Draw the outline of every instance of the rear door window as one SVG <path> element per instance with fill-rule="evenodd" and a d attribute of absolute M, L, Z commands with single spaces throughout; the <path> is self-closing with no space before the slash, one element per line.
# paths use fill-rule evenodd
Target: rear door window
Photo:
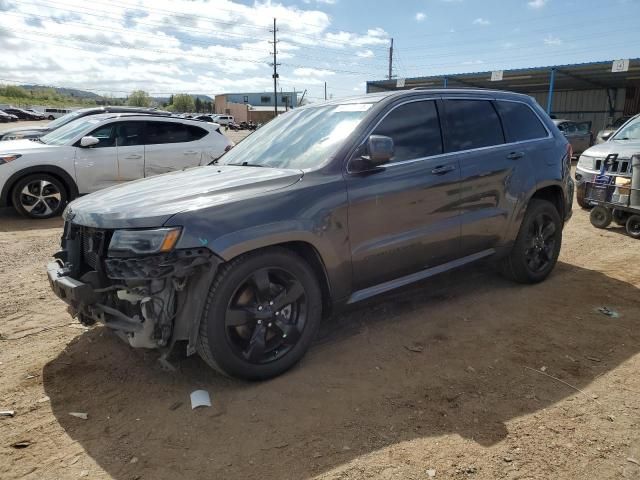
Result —
<path fill-rule="evenodd" d="M 445 141 L 447 152 L 454 152 L 504 144 L 505 141 L 501 123 L 495 108 L 490 100 L 468 100 L 448 99 L 444 100 L 446 116 Z"/>
<path fill-rule="evenodd" d="M 208 131 L 202 128 L 194 126 L 187 126 L 188 131 L 189 135 L 189 140 L 187 141 L 194 141 L 198 140 L 202 138 L 208 134 Z"/>
<path fill-rule="evenodd" d="M 537 116 L 530 107 L 523 103 L 507 101 L 497 101 L 496 104 L 503 121 L 507 142 L 515 142 L 524 141 L 542 138 L 546 138 L 548 135 L 547 131 Z"/>
<path fill-rule="evenodd" d="M 150 145 L 156 144 L 179 143 L 193 141 L 186 125 L 175 122 L 147 122 L 146 143 Z"/>
<path fill-rule="evenodd" d="M 394 141 L 395 153 L 392 163 L 413 159 L 422 158 L 443 153 L 442 139 L 438 114 L 435 101 L 431 100 L 425 100 L 408 103 L 397 107 L 389 113 L 375 129 L 373 134 L 391 137 Z"/>

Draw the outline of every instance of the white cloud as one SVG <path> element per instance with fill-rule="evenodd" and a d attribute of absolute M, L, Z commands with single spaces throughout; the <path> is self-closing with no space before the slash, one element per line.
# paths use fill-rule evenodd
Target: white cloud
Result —
<path fill-rule="evenodd" d="M 330 70 L 302 67 L 294 69 L 294 75 L 301 77 L 323 77 L 333 75 L 336 73 Z"/>
<path fill-rule="evenodd" d="M 355 55 L 361 58 L 373 58 L 375 55 L 373 51 L 369 49 L 364 49 L 366 50 L 357 51 Z"/>
<path fill-rule="evenodd" d="M 426 14 L 422 12 L 418 12 L 417 14 L 416 12 L 415 19 L 416 21 L 421 22 L 425 20 L 426 18 Z"/>
<path fill-rule="evenodd" d="M 33 4 L 11 0 L 0 0 L 0 62 L 3 78 L 15 83 L 30 83 L 78 88 L 121 96 L 139 87 L 155 95 L 183 92 L 212 94 L 236 90 L 261 90 L 272 88 L 270 47 L 272 19 L 278 18 L 279 40 L 280 84 L 284 89 L 303 88 L 321 83 L 320 78 L 337 74 L 332 70 L 365 71 L 362 60 L 375 56 L 374 50 L 388 44 L 390 35 L 382 28 L 370 28 L 362 33 L 329 30 L 332 21 L 319 5 L 334 4 L 338 0 L 310 0 L 312 7 L 289 6 L 272 0 L 256 0 L 248 5 L 235 0 L 216 0 L 214 9 L 208 0 L 129 0 L 126 9 L 121 1 L 111 5 L 107 0 L 97 0 L 90 6 L 83 0 L 67 0 L 62 4 Z"/>
<path fill-rule="evenodd" d="M 536 9 L 540 9 L 544 7 L 547 4 L 548 0 L 531 0 L 529 1 L 528 2 L 528 6 L 531 8 Z"/>
<path fill-rule="evenodd" d="M 548 46 L 557 46 L 562 45 L 563 41 L 559 38 L 549 34 L 544 40 L 544 44 Z"/>
<path fill-rule="evenodd" d="M 490 25 L 490 21 L 481 17 L 474 19 L 472 23 L 478 25 L 486 26 Z"/>

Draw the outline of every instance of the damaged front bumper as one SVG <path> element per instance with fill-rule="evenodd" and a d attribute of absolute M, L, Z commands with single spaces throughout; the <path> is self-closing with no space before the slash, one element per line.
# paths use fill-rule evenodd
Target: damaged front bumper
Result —
<path fill-rule="evenodd" d="M 188 340 L 187 354 L 194 354 L 206 294 L 221 260 L 205 248 L 177 250 L 168 253 L 134 257 L 102 257 L 98 242 L 89 263 L 82 260 L 89 255 L 83 249 L 83 239 L 69 236 L 63 242 L 63 250 L 55 255 L 56 261 L 48 263 L 47 272 L 51 289 L 59 298 L 67 303 L 70 314 L 86 325 L 101 323 L 114 330 L 133 347 L 148 348 L 164 348 L 172 346 L 177 340 Z"/>

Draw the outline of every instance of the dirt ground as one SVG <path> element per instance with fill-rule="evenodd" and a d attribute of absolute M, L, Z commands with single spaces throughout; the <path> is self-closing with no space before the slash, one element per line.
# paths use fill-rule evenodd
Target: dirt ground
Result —
<path fill-rule="evenodd" d="M 49 292 L 44 266 L 59 243 L 61 220 L 27 221 L 9 212 L 0 213 L 0 410 L 15 410 L 15 417 L 0 417 L 0 478 L 5 479 L 317 479 L 513 479 L 640 479 L 640 301 L 640 242 L 628 238 L 620 227 L 601 231 L 590 226 L 587 213 L 577 209 L 565 232 L 564 244 L 557 269 L 544 284 L 524 287 L 505 281 L 485 265 L 462 269 L 366 303 L 327 321 L 316 344 L 297 368 L 271 382 L 249 383 L 223 378 L 209 370 L 198 357 L 174 356 L 177 372 L 167 373 L 158 366 L 156 352 L 130 349 L 102 326 L 87 330 L 70 319 L 63 304 Z M 191 411 L 189 393 L 201 387 L 211 392 L 213 407 Z M 613 319 L 596 311 L 606 305 L 620 316 Z M 86 412 L 87 420 L 71 416 L 69 412 Z M 17 442 L 30 442 L 24 449 L 10 446 Z"/>

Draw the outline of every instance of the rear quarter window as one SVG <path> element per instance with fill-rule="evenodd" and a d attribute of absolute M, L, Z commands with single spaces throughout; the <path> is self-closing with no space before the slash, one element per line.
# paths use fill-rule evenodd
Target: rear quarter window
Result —
<path fill-rule="evenodd" d="M 497 101 L 496 105 L 502 119 L 507 142 L 516 142 L 544 138 L 548 136 L 547 131 L 537 116 L 530 107 L 523 103 L 507 101 Z"/>

